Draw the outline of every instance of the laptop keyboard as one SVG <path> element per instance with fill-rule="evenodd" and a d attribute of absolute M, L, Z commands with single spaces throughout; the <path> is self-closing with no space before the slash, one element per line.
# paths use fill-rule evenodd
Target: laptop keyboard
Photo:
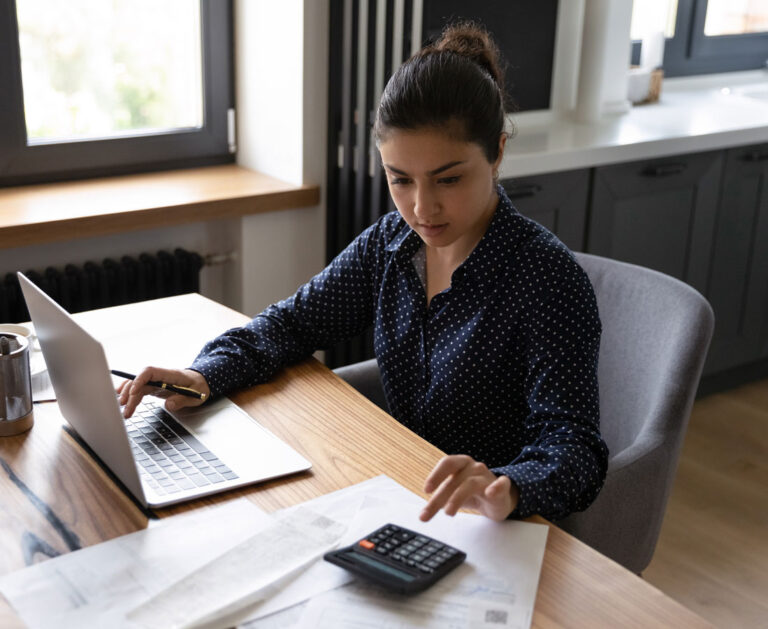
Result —
<path fill-rule="evenodd" d="M 135 459 L 139 463 L 142 480 L 160 495 L 174 494 L 183 490 L 215 484 L 238 478 L 236 474 L 222 462 L 198 440 L 158 404 L 150 400 L 146 400 L 141 403 L 132 417 L 125 419 L 125 424 Z"/>

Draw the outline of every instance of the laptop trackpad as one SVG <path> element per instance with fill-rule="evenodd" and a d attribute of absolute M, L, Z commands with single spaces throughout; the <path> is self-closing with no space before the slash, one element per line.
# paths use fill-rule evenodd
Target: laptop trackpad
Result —
<path fill-rule="evenodd" d="M 227 399 L 221 399 L 203 406 L 185 409 L 172 413 L 181 423 L 220 459 L 241 476 L 283 474 L 287 467 L 293 467 L 297 470 L 309 467 L 309 463 L 290 447 L 260 425 L 244 411 Z"/>

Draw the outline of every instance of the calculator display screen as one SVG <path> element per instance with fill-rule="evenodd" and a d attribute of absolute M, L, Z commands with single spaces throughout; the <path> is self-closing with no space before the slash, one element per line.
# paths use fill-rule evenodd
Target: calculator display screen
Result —
<path fill-rule="evenodd" d="M 370 566 L 384 572 L 386 572 L 402 580 L 409 581 L 413 581 L 416 577 L 390 566 L 379 562 L 360 553 L 348 553 L 353 556 L 355 560 Z"/>

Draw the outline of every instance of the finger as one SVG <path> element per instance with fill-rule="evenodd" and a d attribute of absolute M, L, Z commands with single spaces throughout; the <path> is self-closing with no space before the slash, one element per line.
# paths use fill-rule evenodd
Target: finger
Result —
<path fill-rule="evenodd" d="M 493 519 L 498 520 L 506 519 L 518 506 L 520 497 L 517 485 L 508 476 L 501 476 L 485 490 L 487 499 L 481 510 L 484 514 Z"/>
<path fill-rule="evenodd" d="M 462 485 L 462 480 L 465 484 L 468 479 L 453 477 L 445 480 L 438 490 L 432 496 L 425 506 L 420 515 L 421 521 L 428 521 L 441 509 L 445 509 L 448 515 L 455 515 L 455 510 L 452 514 L 448 512 L 448 504 L 460 489 Z M 458 497 L 457 500 L 462 501 Z"/>
<path fill-rule="evenodd" d="M 452 475 L 457 473 L 468 465 L 474 462 L 472 458 L 466 455 L 449 455 L 442 458 L 433 469 L 425 481 L 424 492 L 431 493 L 441 485 L 445 479 Z"/>
<path fill-rule="evenodd" d="M 188 369 L 184 369 L 179 375 L 184 377 L 185 381 L 183 385 L 196 391 L 202 394 L 202 398 L 187 396 L 176 394 L 170 396 L 166 402 L 166 409 L 172 411 L 184 408 L 198 406 L 202 405 L 205 401 L 210 398 L 211 392 L 210 388 L 205 378 L 201 373 Z"/>
<path fill-rule="evenodd" d="M 123 379 L 117 384 L 116 389 L 117 394 L 118 393 L 121 406 L 126 403 L 130 391 L 130 386 L 132 381 L 127 379 Z"/>
<path fill-rule="evenodd" d="M 152 392 L 153 388 L 146 385 L 150 380 L 154 380 L 161 377 L 157 368 L 153 367 L 147 367 L 140 372 L 132 381 L 127 381 L 121 394 L 120 401 L 124 406 L 123 413 L 126 418 L 131 417 L 139 403 L 140 403 L 144 396 Z"/>
<path fill-rule="evenodd" d="M 460 460 L 456 461 L 447 461 L 442 471 L 449 469 L 455 469 L 456 465 L 460 464 L 463 466 L 445 478 L 427 503 L 420 515 L 421 521 L 427 521 L 433 517 L 436 512 L 444 506 L 462 482 L 471 474 L 476 473 L 475 466 L 479 465 L 482 466 L 469 457 L 464 457 Z M 437 465 L 439 466 L 444 462 L 442 461 Z"/>
<path fill-rule="evenodd" d="M 126 387 L 127 396 L 125 397 L 125 401 L 123 402 L 121 396 L 121 403 L 124 404 L 123 413 L 126 418 L 131 417 L 144 396 L 150 394 L 154 388 L 148 387 L 137 388 L 134 384 L 132 384 Z"/>
<path fill-rule="evenodd" d="M 447 500 L 444 507 L 445 515 L 454 516 L 462 506 L 464 506 L 474 498 L 483 498 L 485 490 L 490 483 L 488 478 L 481 476 L 471 476 L 460 484 Z"/>
<path fill-rule="evenodd" d="M 485 488 L 485 497 L 481 500 L 479 510 L 486 516 L 497 521 L 501 521 L 507 518 L 517 505 L 518 500 L 516 487 L 514 487 L 512 482 L 507 476 L 500 476 L 492 483 Z"/>
<path fill-rule="evenodd" d="M 131 385 L 132 381 L 128 380 L 124 380 L 119 383 L 116 389 L 118 394 L 119 403 L 122 407 L 127 403 Z"/>
<path fill-rule="evenodd" d="M 170 411 L 175 411 L 189 407 L 198 406 L 202 404 L 204 401 L 193 397 L 174 394 L 166 399 L 165 404 L 166 409 Z"/>
<path fill-rule="evenodd" d="M 138 374 L 133 381 L 126 384 L 121 394 L 120 401 L 124 406 L 124 417 L 130 417 L 145 395 L 152 394 L 160 397 L 167 398 L 169 394 L 165 391 L 149 386 L 150 381 L 164 382 L 184 386 L 189 386 L 197 381 L 189 374 L 194 374 L 198 379 L 205 380 L 196 372 L 188 372 L 181 370 L 169 369 L 154 367 L 147 367 Z"/>
<path fill-rule="evenodd" d="M 184 370 L 162 368 L 151 366 L 144 369 L 139 373 L 133 381 L 136 386 L 144 386 L 150 381 L 156 381 L 183 386 L 187 386 L 192 382 L 190 378 Z"/>
<path fill-rule="evenodd" d="M 510 493 L 511 485 L 511 480 L 506 476 L 503 475 L 496 478 L 496 480 L 487 486 L 485 490 L 485 496 L 489 499 L 493 499 L 498 496 Z"/>
<path fill-rule="evenodd" d="M 124 380 L 120 382 L 116 388 L 116 392 L 119 394 L 120 404 L 122 405 L 126 403 L 131 392 L 131 388 L 133 385 L 133 380 Z M 151 392 L 153 389 L 149 388 L 147 392 Z"/>

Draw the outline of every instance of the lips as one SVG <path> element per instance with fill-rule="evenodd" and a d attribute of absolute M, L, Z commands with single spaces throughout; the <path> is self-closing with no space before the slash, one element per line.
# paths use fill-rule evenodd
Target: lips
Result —
<path fill-rule="evenodd" d="M 437 236 L 443 232 L 447 228 L 447 224 L 419 224 L 419 232 L 424 236 L 429 237 L 433 237 Z"/>

